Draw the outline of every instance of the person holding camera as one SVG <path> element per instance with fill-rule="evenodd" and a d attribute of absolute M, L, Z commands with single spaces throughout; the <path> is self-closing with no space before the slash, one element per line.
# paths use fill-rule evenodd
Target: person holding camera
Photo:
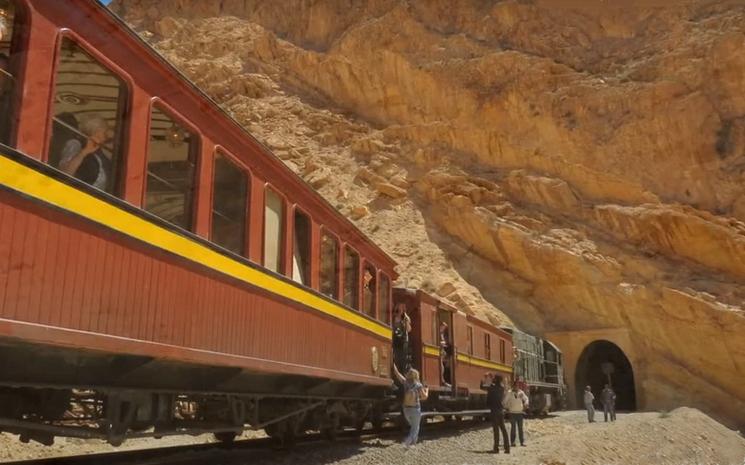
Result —
<path fill-rule="evenodd" d="M 510 446 L 505 425 L 505 419 L 503 402 L 505 394 L 502 377 L 494 375 L 493 373 L 487 373 L 481 384 L 481 388 L 487 392 L 487 397 L 486 401 L 491 413 L 491 419 L 494 440 L 492 452 L 499 453 L 499 438 L 500 430 L 504 443 L 504 452 L 510 454 Z"/>
<path fill-rule="evenodd" d="M 419 372 L 413 368 L 409 368 L 405 377 L 400 373 L 394 362 L 393 370 L 396 377 L 403 385 L 404 389 L 403 408 L 403 414 L 410 426 L 410 432 L 403 444 L 408 447 L 417 443 L 420 428 L 421 414 L 421 401 L 428 399 L 429 389 L 420 382 Z"/>

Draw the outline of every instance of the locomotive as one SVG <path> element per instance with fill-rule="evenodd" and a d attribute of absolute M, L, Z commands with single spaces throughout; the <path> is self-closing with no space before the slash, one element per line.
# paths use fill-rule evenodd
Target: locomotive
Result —
<path fill-rule="evenodd" d="M 344 428 L 378 424 L 397 407 L 391 379 L 391 323 L 393 302 L 406 304 L 412 317 L 412 361 L 434 389 L 428 408 L 439 413 L 483 408 L 484 394 L 478 383 L 486 370 L 511 376 L 513 334 L 468 315 L 423 292 L 393 289 L 396 263 L 108 9 L 89 0 L 0 0 L 0 301 L 0 430 L 49 445 L 58 436 L 104 439 L 115 446 L 132 437 L 210 433 L 227 442 L 247 428 L 261 429 L 287 443 L 306 430 L 318 430 L 332 438 Z M 451 350 L 441 355 L 437 329 L 444 321 L 451 329 Z"/>
<path fill-rule="evenodd" d="M 566 386 L 564 382 L 562 353 L 554 344 L 549 341 L 523 332 L 515 328 L 503 327 L 502 329 L 512 335 L 514 347 L 513 364 L 513 377 L 529 397 L 530 401 L 529 413 L 537 415 L 545 415 L 551 411 L 564 409 L 566 405 Z"/>

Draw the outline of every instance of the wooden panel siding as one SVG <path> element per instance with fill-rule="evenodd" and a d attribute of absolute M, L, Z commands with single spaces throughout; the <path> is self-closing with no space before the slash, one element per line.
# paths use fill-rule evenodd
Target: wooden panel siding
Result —
<path fill-rule="evenodd" d="M 39 342 L 106 350 L 106 344 L 94 345 L 84 342 L 78 333 L 70 333 L 60 339 L 48 339 L 50 326 L 129 340 L 158 343 L 149 354 L 155 357 L 170 357 L 170 351 L 160 345 L 213 352 L 219 364 L 219 354 L 242 356 L 304 366 L 310 375 L 317 369 L 333 370 L 366 377 L 377 376 L 371 369 L 371 347 L 381 350 L 390 343 L 387 339 L 348 325 L 335 319 L 201 267 L 145 246 L 130 239 L 103 232 L 63 212 L 53 210 L 5 191 L 0 191 L 0 318 L 8 322 L 16 321 L 39 325 L 29 338 Z M 43 256 L 39 251 L 57 250 Z M 389 381 L 382 377 L 380 383 L 385 384 Z"/>

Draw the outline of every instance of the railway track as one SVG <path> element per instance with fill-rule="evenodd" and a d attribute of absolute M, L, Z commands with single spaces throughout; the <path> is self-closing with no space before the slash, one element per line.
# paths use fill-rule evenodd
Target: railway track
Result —
<path fill-rule="evenodd" d="M 400 426 L 390 425 L 377 432 L 369 430 L 361 432 L 349 430 L 340 433 L 335 441 L 330 441 L 320 433 L 308 434 L 298 438 L 292 449 L 281 447 L 277 441 L 271 438 L 262 438 L 239 440 L 232 443 L 214 443 L 173 446 L 124 451 L 8 462 L 4 465 L 171 465 L 201 465 L 219 463 L 224 465 L 249 463 L 252 454 L 262 451 L 286 451 L 312 447 L 325 443 L 330 447 L 355 441 L 359 442 L 377 438 L 387 438 L 404 435 Z M 461 431 L 485 424 L 475 417 L 466 421 L 429 421 L 422 424 L 422 438 L 434 434 L 445 435 L 452 431 Z M 441 414 L 424 414 L 424 418 L 432 418 Z"/>

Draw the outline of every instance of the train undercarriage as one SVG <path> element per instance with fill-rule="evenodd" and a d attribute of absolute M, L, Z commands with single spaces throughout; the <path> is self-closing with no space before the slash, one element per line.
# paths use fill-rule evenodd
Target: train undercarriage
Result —
<path fill-rule="evenodd" d="M 332 440 L 341 430 L 352 427 L 361 430 L 367 420 L 377 427 L 382 423 L 383 412 L 374 408 L 381 404 L 371 399 L 349 399 L 278 397 L 207 393 L 178 394 L 140 390 L 90 390 L 41 387 L 0 387 L 0 431 L 18 435 L 22 442 L 34 441 L 50 446 L 56 436 L 104 440 L 115 446 L 121 445 L 126 439 L 149 437 L 159 438 L 174 435 L 195 435 L 212 433 L 221 441 L 231 441 L 246 429 L 261 430 L 285 444 L 291 444 L 295 438 L 308 431 L 319 431 Z"/>
<path fill-rule="evenodd" d="M 49 445 L 59 436 L 105 440 L 116 447 L 131 438 L 213 433 L 219 440 L 230 441 L 247 429 L 261 430 L 285 444 L 306 431 L 318 431 L 333 439 L 343 428 L 361 428 L 367 420 L 376 425 L 382 421 L 381 399 L 385 399 L 387 387 L 383 386 L 295 375 L 248 372 L 239 368 L 194 365 L 158 359 L 19 344 L 0 345 L 0 431 L 17 434 L 22 442 L 34 441 Z"/>

